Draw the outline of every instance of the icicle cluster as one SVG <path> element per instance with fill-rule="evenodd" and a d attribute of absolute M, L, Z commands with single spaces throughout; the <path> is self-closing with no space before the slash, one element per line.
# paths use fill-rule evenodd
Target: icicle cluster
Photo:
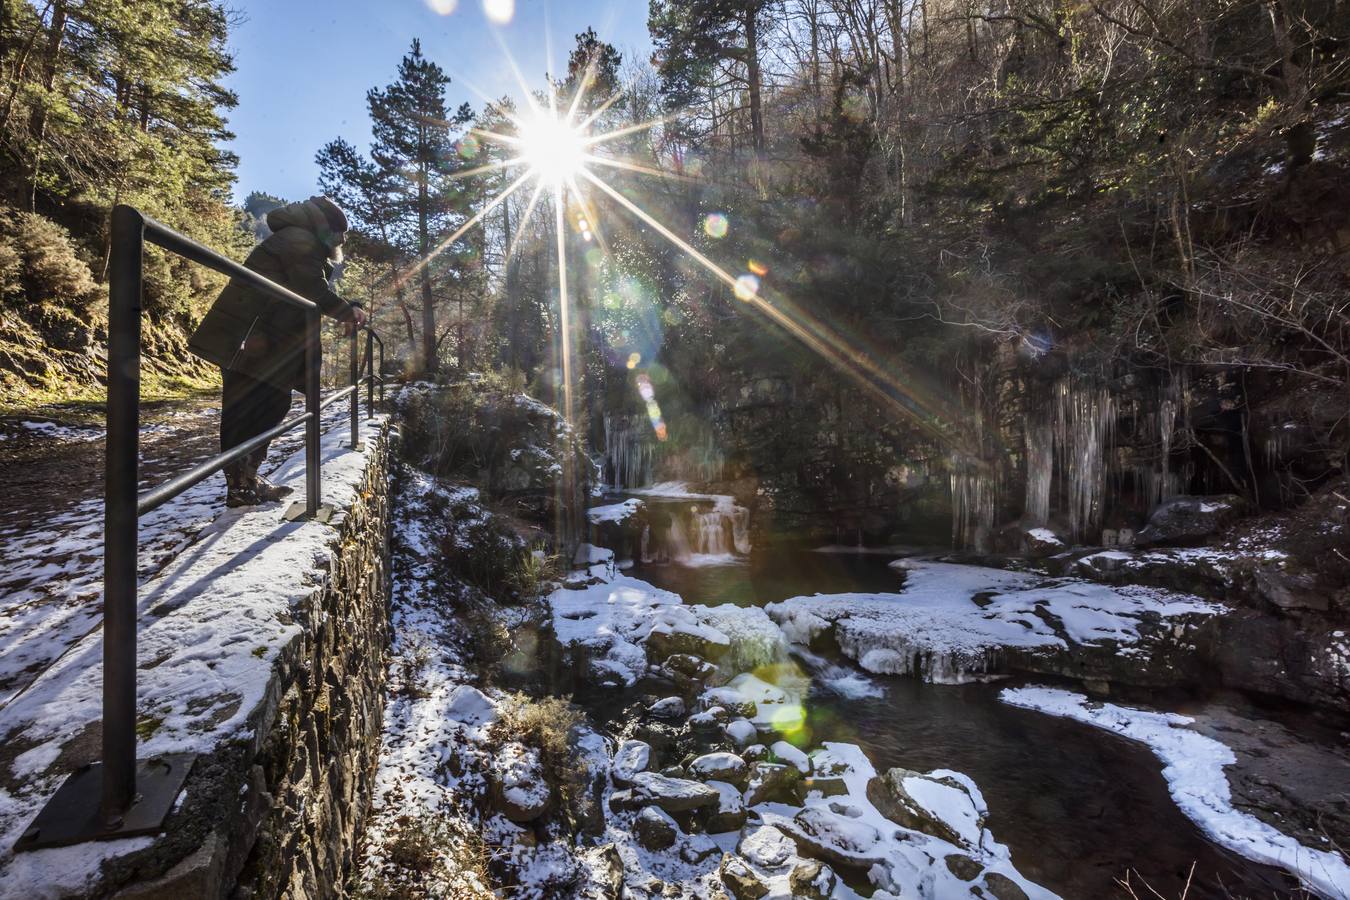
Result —
<path fill-rule="evenodd" d="M 994 474 L 987 470 L 974 467 L 955 468 L 950 475 L 951 482 L 953 525 L 953 536 L 957 547 L 983 553 L 990 551 L 997 503 L 997 482 Z"/>
<path fill-rule="evenodd" d="M 638 415 L 617 415 L 605 414 L 603 421 L 605 440 L 604 454 L 607 472 L 611 480 L 610 487 L 615 490 L 645 486 L 652 483 L 653 469 L 656 448 L 651 426 L 646 417 Z"/>
<path fill-rule="evenodd" d="M 1026 478 L 1025 523 L 1028 527 L 1043 527 L 1048 524 L 1054 471 L 1054 430 L 1050 419 L 1043 415 L 1029 414 L 1025 420 Z"/>
<path fill-rule="evenodd" d="M 1060 462 L 1060 475 L 1064 482 L 1064 494 L 1072 537 L 1076 540 L 1093 539 L 1100 529 L 1103 517 L 1106 485 L 1107 453 L 1113 442 L 1115 419 L 1114 399 L 1105 388 L 1069 376 L 1060 380 L 1054 388 L 1054 433 L 1055 453 Z"/>

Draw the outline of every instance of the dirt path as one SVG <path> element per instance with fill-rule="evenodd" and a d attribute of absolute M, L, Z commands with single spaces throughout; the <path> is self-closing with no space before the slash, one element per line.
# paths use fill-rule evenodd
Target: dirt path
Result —
<path fill-rule="evenodd" d="M 82 636 L 101 623 L 104 444 L 102 427 L 71 426 L 19 417 L 0 419 L 0 635 L 0 709 L 9 703 Z M 140 483 L 143 489 L 159 483 L 215 453 L 218 447 L 218 401 L 197 400 L 155 404 L 142 410 Z M 218 473 L 140 520 L 138 574 L 143 583 L 191 541 L 223 508 L 224 478 Z M 303 444 L 301 429 L 274 440 L 264 474 Z M 324 427 L 344 421 L 348 407 L 340 401 L 324 411 Z M 298 394 L 291 414 L 301 411 Z"/>

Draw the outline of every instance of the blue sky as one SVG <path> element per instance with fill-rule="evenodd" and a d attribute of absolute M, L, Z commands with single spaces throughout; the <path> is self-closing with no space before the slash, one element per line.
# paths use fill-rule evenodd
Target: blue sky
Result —
<path fill-rule="evenodd" d="M 238 200 L 257 189 L 291 199 L 306 197 L 316 190 L 315 152 L 337 135 L 364 147 L 370 138 L 364 95 L 370 87 L 388 85 L 413 38 L 421 37 L 424 53 L 443 67 L 453 79 L 448 92 L 452 108 L 465 100 L 480 108 L 483 100 L 474 88 L 490 97 L 521 94 L 494 34 L 506 44 L 532 88 L 542 87 L 547 64 L 546 38 L 553 43 L 553 71 L 561 71 L 576 34 L 590 27 L 630 58 L 647 59 L 652 51 L 646 28 L 647 0 L 513 0 L 394 0 L 232 0 L 227 4 L 246 19 L 232 30 L 231 46 L 238 70 L 226 82 L 239 96 L 239 105 L 230 115 L 230 128 L 238 137 L 229 145 L 240 157 L 235 195 Z M 493 24 L 484 6 L 500 9 L 515 5 L 508 24 Z M 448 14 L 439 14 L 433 7 L 453 7 Z"/>

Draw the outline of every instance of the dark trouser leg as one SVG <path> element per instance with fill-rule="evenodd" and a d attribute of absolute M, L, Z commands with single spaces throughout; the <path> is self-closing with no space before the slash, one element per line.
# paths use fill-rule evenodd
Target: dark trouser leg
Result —
<path fill-rule="evenodd" d="M 232 448 L 274 427 L 283 421 L 290 406 L 290 391 L 230 370 L 222 370 L 222 406 L 220 434 L 222 451 Z M 243 461 L 227 467 L 227 474 L 256 470 L 266 456 L 267 444 L 263 444 Z"/>

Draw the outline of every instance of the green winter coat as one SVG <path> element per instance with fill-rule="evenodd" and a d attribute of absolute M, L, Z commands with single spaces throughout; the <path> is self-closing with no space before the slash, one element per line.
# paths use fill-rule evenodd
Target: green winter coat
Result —
<path fill-rule="evenodd" d="M 303 390 L 305 327 L 306 313 L 293 305 L 264 294 L 247 285 L 232 279 L 219 295 L 191 338 L 189 346 L 196 355 L 225 368 L 286 389 Z M 272 210 L 265 219 L 273 233 L 256 246 L 244 262 L 245 266 L 318 305 L 324 314 L 345 321 L 353 320 L 353 306 L 333 292 L 328 282 L 333 270 L 329 248 L 333 233 L 320 208 L 308 200 Z"/>

